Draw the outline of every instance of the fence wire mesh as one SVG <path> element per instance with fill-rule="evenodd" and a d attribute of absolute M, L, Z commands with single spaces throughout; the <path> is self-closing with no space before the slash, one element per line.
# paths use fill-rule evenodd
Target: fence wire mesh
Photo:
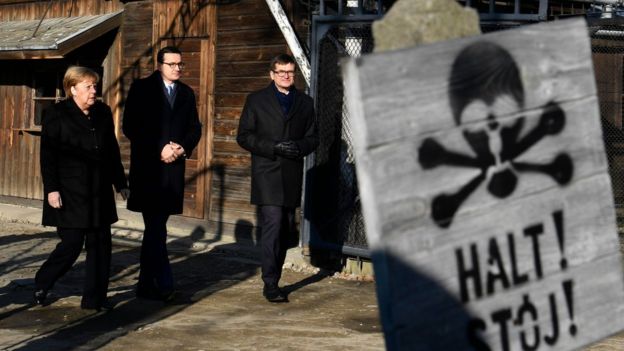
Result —
<path fill-rule="evenodd" d="M 319 129 L 320 144 L 315 153 L 315 159 L 312 174 L 312 191 L 307 195 L 311 203 L 310 219 L 315 232 L 323 241 L 345 247 L 368 249 L 357 183 L 352 143 L 352 132 L 345 100 L 340 68 L 340 60 L 345 57 L 355 57 L 372 51 L 373 41 L 370 23 L 359 24 L 349 23 L 334 26 L 320 40 L 316 91 L 317 113 Z"/>
<path fill-rule="evenodd" d="M 592 48 L 592 55 L 602 123 L 605 148 L 609 166 L 609 171 L 612 183 L 614 201 L 616 209 L 618 222 L 618 229 L 620 233 L 620 249 L 624 252 L 624 239 L 622 227 L 624 226 L 624 126 L 622 112 L 622 106 L 624 93 L 623 68 L 624 46 L 624 25 L 589 25 L 589 32 Z"/>
<path fill-rule="evenodd" d="M 355 165 L 352 147 L 352 132 L 345 100 L 340 70 L 340 59 L 348 56 L 355 57 L 373 50 L 373 41 L 370 23 L 357 24 L 347 23 L 334 25 L 320 41 L 316 94 L 320 141 L 320 145 L 316 152 L 313 170 L 313 182 L 310 198 L 312 211 L 310 217 L 316 233 L 324 241 L 337 245 L 366 249 L 367 245 L 355 170 Z M 613 195 L 616 208 L 621 247 L 624 252 L 624 176 L 624 119 L 622 115 L 624 100 L 624 25 L 590 25 L 589 30 L 606 152 L 613 189 Z M 484 27 L 483 32 L 508 29 L 504 26 Z"/>

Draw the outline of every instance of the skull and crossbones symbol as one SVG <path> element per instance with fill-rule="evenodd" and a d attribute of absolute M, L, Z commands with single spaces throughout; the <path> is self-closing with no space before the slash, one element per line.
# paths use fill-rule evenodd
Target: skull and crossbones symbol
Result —
<path fill-rule="evenodd" d="M 521 135 L 527 117 L 519 117 L 510 125 L 501 125 L 494 114 L 489 113 L 486 118 L 486 127 L 479 130 L 464 129 L 462 134 L 475 156 L 448 150 L 434 138 L 430 137 L 424 139 L 418 150 L 418 161 L 424 170 L 445 166 L 467 167 L 479 169 L 480 173 L 454 193 L 445 193 L 435 196 L 431 205 L 431 217 L 439 227 L 446 228 L 450 226 L 456 213 L 461 205 L 479 186 L 482 182 L 487 181 L 487 189 L 490 194 L 498 198 L 504 198 L 512 194 L 517 185 L 519 172 L 538 172 L 549 176 L 560 185 L 565 185 L 571 180 L 573 172 L 573 164 L 569 155 L 562 152 L 547 164 L 521 162 L 516 159 L 547 136 L 559 134 L 565 126 L 566 115 L 557 103 L 551 102 L 544 105 L 538 124 L 525 134 Z M 481 41 L 474 43 L 463 49 L 455 60 L 451 72 L 449 95 L 452 110 L 456 125 L 461 125 L 463 111 L 471 102 L 480 101 L 490 107 L 500 96 L 511 96 L 520 108 L 524 105 L 524 92 L 518 68 L 510 53 L 496 44 Z"/>

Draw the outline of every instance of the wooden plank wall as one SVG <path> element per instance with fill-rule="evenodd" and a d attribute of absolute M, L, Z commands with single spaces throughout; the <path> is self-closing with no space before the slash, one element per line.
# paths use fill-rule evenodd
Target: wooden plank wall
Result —
<path fill-rule="evenodd" d="M 41 179 L 39 169 L 39 137 L 28 131 L 30 127 L 29 122 L 31 103 L 30 75 L 21 64 L 11 70 L 2 70 L 0 76 L 0 193 L 4 195 L 29 198 L 42 198 L 42 192 Z"/>
<path fill-rule="evenodd" d="M 172 44 L 177 45 L 186 38 L 205 38 L 209 36 L 214 29 L 213 19 L 215 6 L 214 2 L 197 0 L 193 1 L 185 0 L 154 0 L 153 41 L 157 44 L 164 40 L 174 39 Z"/>
<path fill-rule="evenodd" d="M 256 222 L 255 208 L 249 204 L 250 178 L 250 155 L 237 145 L 235 139 L 239 116 L 247 94 L 268 85 L 269 60 L 279 53 L 288 52 L 288 47 L 264 0 L 243 0 L 230 4 L 226 2 L 214 6 L 214 2 L 175 0 L 133 1 L 124 4 L 119 1 L 73 0 L 53 1 L 46 17 L 73 16 L 100 14 L 125 9 L 122 27 L 103 64 L 105 69 L 103 97 L 113 110 L 125 169 L 129 169 L 129 142 L 120 132 L 124 101 L 132 81 L 149 75 L 154 71 L 156 49 L 167 44 L 196 46 L 198 56 L 189 57 L 196 68 L 186 73 L 183 79 L 195 89 L 204 128 L 203 138 L 195 159 L 188 163 L 192 170 L 186 176 L 194 182 L 189 186 L 186 202 L 192 210 L 184 213 L 216 223 L 236 224 L 241 219 L 254 226 Z M 38 166 L 38 138 L 28 134 L 17 139 L 12 131 L 14 120 L 3 117 L 15 106 L 23 106 L 25 111 L 30 111 L 30 82 L 17 86 L 3 85 L 0 89 L 3 115 L 0 134 L 0 167 L 0 194 L 41 199 L 40 180 Z M 26 2 L 18 5 L 0 2 L 0 20 L 17 20 L 40 19 L 49 2 Z M 30 178 L 33 183 L 20 185 L 10 183 L 18 178 Z M 22 160 L 26 157 L 35 168 L 29 171 Z M 19 139 L 24 143 L 19 152 L 15 152 L 15 142 Z M 292 1 L 285 1 L 287 13 L 292 13 Z M 299 76 L 297 86 L 305 90 L 305 81 Z M 24 112 L 15 120 L 23 122 L 29 115 Z M 302 28 L 300 21 L 294 23 L 296 28 Z M 306 32 L 299 36 L 305 41 Z M 204 176 L 203 183 L 196 176 Z"/>
<path fill-rule="evenodd" d="M 41 61 L 15 62 L 4 61 L 1 65 L 11 65 L 11 70 L 3 69 L 0 73 L 0 195 L 37 199 L 41 199 L 43 195 L 39 165 L 39 157 L 40 137 L 30 124 L 30 118 L 32 107 L 32 65 L 42 63 Z M 123 8 L 123 4 L 119 1 L 79 0 L 52 1 L 45 18 L 101 14 L 112 12 Z M 33 20 L 40 19 L 47 7 L 49 2 L 34 2 L 26 1 L 20 4 L 14 3 L 0 2 L 0 21 Z"/>
<path fill-rule="evenodd" d="M 204 208 L 206 196 L 206 179 L 210 174 L 209 168 L 206 168 L 206 142 L 208 135 L 210 122 L 212 119 L 209 114 L 208 101 L 208 90 L 212 90 L 208 86 L 211 81 L 204 72 L 208 69 L 204 65 L 207 57 L 210 51 L 207 39 L 197 38 L 186 38 L 175 45 L 182 51 L 183 59 L 187 66 L 182 72 L 181 81 L 189 85 L 194 91 L 197 101 L 197 105 L 200 121 L 204 127 L 202 130 L 202 137 L 197 147 L 186 161 L 184 205 L 184 210 L 183 215 L 198 218 L 204 218 Z"/>
<path fill-rule="evenodd" d="M 153 7 L 151 2 L 132 2 L 127 4 L 123 16 L 124 16 L 121 28 L 121 49 L 122 53 L 120 61 L 120 73 L 117 79 L 119 92 L 121 98 L 116 108 L 120 110 L 119 114 L 121 115 L 126 96 L 131 85 L 135 79 L 146 77 L 154 71 L 150 38 L 152 37 L 152 15 Z M 126 173 L 129 169 L 130 151 L 130 144 L 128 140 L 122 133 L 118 133 L 120 148 L 122 159 Z M 118 122 L 118 127 L 122 124 Z"/>
<path fill-rule="evenodd" d="M 209 167 L 212 147 L 213 94 L 214 80 L 214 54 L 216 26 L 216 6 L 213 2 L 178 0 L 159 0 L 154 2 L 152 40 L 155 49 L 168 45 L 174 45 L 181 49 L 186 66 L 182 74 L 181 80 L 193 88 L 196 96 L 200 120 L 204 126 L 202 138 L 196 149 L 191 155 L 190 159 L 186 161 L 186 180 L 184 210 L 183 215 L 198 218 L 206 218 L 208 211 L 206 204 L 208 195 L 207 188 L 212 175 Z"/>
<path fill-rule="evenodd" d="M 250 190 L 250 154 L 238 146 L 235 139 L 240 115 L 247 93 L 264 87 L 270 82 L 269 73 L 269 64 L 272 57 L 287 50 L 287 45 L 264 0 L 243 0 L 233 4 L 221 4 L 217 11 L 217 36 L 215 92 L 215 107 L 213 159 L 212 166 L 220 171 L 213 174 L 211 191 L 209 220 L 233 224 L 242 221 L 251 225 L 256 225 L 255 208 L 249 204 Z"/>
<path fill-rule="evenodd" d="M 110 13 L 124 8 L 123 2 L 116 0 L 107 1 L 97 0 L 56 0 L 51 2 L 51 6 L 47 12 L 46 18 L 92 15 Z M 2 4 L 0 1 L 0 21 L 14 21 L 40 19 L 46 11 L 50 1 L 41 1 L 35 2 L 29 1 L 25 1 L 20 4 Z"/>

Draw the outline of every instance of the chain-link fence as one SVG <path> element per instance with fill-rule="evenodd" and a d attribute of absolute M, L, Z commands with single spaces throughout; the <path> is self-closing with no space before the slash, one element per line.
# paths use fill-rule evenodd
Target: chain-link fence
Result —
<path fill-rule="evenodd" d="M 318 58 L 315 95 L 320 140 L 320 144 L 315 153 L 307 196 L 309 211 L 308 215 L 313 233 L 324 242 L 343 248 L 367 249 L 367 244 L 357 183 L 352 143 L 352 132 L 345 100 L 340 69 L 340 60 L 345 57 L 355 57 L 372 51 L 373 41 L 370 23 L 343 23 L 331 27 L 318 42 Z"/>
<path fill-rule="evenodd" d="M 315 235 L 325 242 L 345 247 L 368 249 L 359 198 L 352 145 L 352 133 L 345 101 L 340 69 L 340 59 L 348 56 L 355 57 L 372 51 L 373 41 L 370 23 L 343 23 L 335 25 L 325 33 L 319 41 L 315 96 L 320 136 L 320 145 L 316 152 L 311 174 L 308 197 L 308 216 Z M 624 119 L 623 115 L 624 91 L 624 25 L 601 25 L 589 26 L 604 138 L 619 226 L 624 228 Z M 486 26 L 484 32 L 503 29 L 498 27 L 490 28 Z"/>
<path fill-rule="evenodd" d="M 624 127 L 622 111 L 622 106 L 624 93 L 623 74 L 624 42 L 624 25 L 602 25 L 590 25 L 589 30 L 592 46 L 592 55 L 594 66 L 606 152 L 609 164 L 609 168 L 613 189 L 614 200 L 618 216 L 618 225 L 620 229 L 624 223 Z M 624 240 L 620 240 L 622 249 L 624 250 Z"/>

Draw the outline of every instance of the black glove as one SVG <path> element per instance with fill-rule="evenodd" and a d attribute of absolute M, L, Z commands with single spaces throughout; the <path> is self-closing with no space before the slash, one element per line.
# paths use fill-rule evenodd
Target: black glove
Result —
<path fill-rule="evenodd" d="M 288 158 L 297 158 L 300 156 L 300 152 L 299 148 L 295 142 L 291 141 L 282 141 L 284 142 L 279 142 L 274 145 L 274 153 L 281 156 Z"/>

